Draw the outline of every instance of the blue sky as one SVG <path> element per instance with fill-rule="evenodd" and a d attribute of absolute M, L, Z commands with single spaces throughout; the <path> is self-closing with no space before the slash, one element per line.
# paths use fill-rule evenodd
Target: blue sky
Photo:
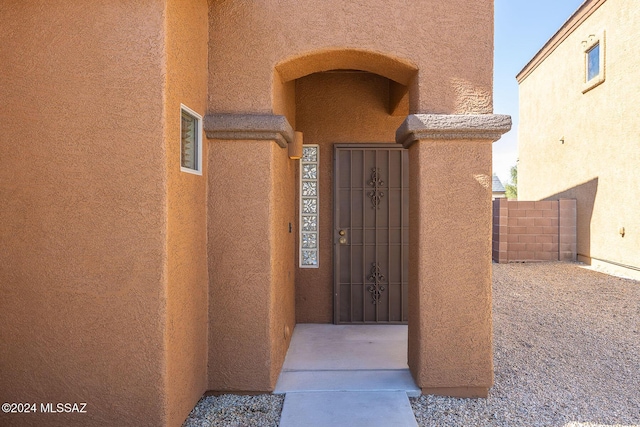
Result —
<path fill-rule="evenodd" d="M 510 114 L 514 123 L 512 130 L 493 145 L 493 170 L 505 184 L 510 178 L 510 168 L 517 162 L 518 90 L 518 85 L 515 76 L 543 46 L 546 42 L 579 7 L 585 0 L 495 0 L 495 38 L 494 71 L 494 112 L 498 114 Z"/>

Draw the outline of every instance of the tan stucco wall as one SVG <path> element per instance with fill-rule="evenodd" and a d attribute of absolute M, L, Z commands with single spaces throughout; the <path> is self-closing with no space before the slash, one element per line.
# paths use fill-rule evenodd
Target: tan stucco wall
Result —
<path fill-rule="evenodd" d="M 163 129 L 163 3 L 158 1 L 125 2 L 99 1 L 90 3 L 60 0 L 54 7 L 43 2 L 1 2 L 0 101 L 0 276 L 0 402 L 87 402 L 87 414 L 0 414 L 0 426 L 164 425 L 165 362 L 164 357 L 166 259 L 166 170 Z"/>
<path fill-rule="evenodd" d="M 209 69 L 209 110 L 217 112 L 269 113 L 286 105 L 279 84 L 313 72 L 339 68 L 362 69 L 384 75 L 411 87 L 411 112 L 458 113 L 491 113 L 492 107 L 493 0 L 453 0 L 449 1 L 429 0 L 414 2 L 379 0 L 358 0 L 346 2 L 335 0 L 301 2 L 296 0 L 271 1 L 263 0 L 248 2 L 226 0 L 209 2 L 211 19 Z M 379 55 L 378 60 L 371 56 L 353 55 L 338 60 L 336 56 L 319 57 L 310 64 L 303 58 L 307 55 L 333 49 L 355 49 Z M 408 82 L 400 81 L 407 77 L 406 73 L 393 69 L 388 56 L 419 70 L 418 78 Z M 287 69 L 286 77 L 277 75 L 274 68 L 295 58 L 302 60 Z M 296 75 L 296 67 L 306 67 L 302 75 Z"/>
<path fill-rule="evenodd" d="M 208 322 L 208 289 L 206 230 L 207 223 L 206 182 L 207 162 L 203 161 L 203 175 L 197 175 L 180 171 L 180 103 L 204 116 L 206 112 L 208 37 L 208 6 L 206 0 L 195 0 L 183 1 L 171 0 L 166 3 L 166 84 L 164 117 L 166 162 L 168 176 L 167 193 L 167 317 L 165 342 L 167 347 L 166 366 L 166 408 L 168 425 L 179 427 L 207 388 Z M 203 156 L 206 160 L 208 142 L 200 141 L 203 145 Z"/>
<path fill-rule="evenodd" d="M 0 86 L 3 96 L 0 126 L 0 202 L 3 211 L 0 240 L 8 250 L 0 253 L 1 319 L 0 342 L 12 344 L 0 347 L 0 401 L 87 402 L 88 415 L 57 415 L 54 422 L 46 415 L 0 416 L 1 425 L 179 425 L 203 390 L 272 391 L 286 351 L 295 320 L 296 170 L 285 149 L 272 141 L 207 141 L 204 151 L 203 177 L 179 172 L 179 103 L 183 103 L 202 114 L 220 112 L 285 114 L 292 125 L 309 132 L 308 143 L 393 141 L 393 134 L 411 103 L 411 111 L 451 113 L 491 113 L 492 0 L 432 0 L 411 4 L 384 1 L 270 2 L 146 0 L 124 5 L 104 0 L 81 6 L 63 0 L 54 7 L 11 2 L 0 5 Z M 366 75 L 304 76 L 329 68 L 359 68 L 385 76 Z M 389 99 L 399 99 L 404 108 L 388 113 Z M 321 109 L 314 101 L 333 106 Z"/>
<path fill-rule="evenodd" d="M 484 396 L 493 383 L 491 296 L 491 141 L 474 140 L 422 140 L 414 143 L 409 149 L 410 192 L 409 291 L 409 338 L 408 363 L 417 384 L 425 394 L 438 394 L 469 397 Z M 435 188 L 447 188 L 449 191 L 430 191 Z"/>
<path fill-rule="evenodd" d="M 287 150 L 270 141 L 211 141 L 209 146 L 208 233 L 209 277 L 210 283 L 209 306 L 210 329 L 209 336 L 209 389 L 217 391 L 269 391 L 273 389 L 284 358 L 294 324 L 293 289 L 295 258 L 293 252 L 294 234 L 289 232 L 288 223 L 294 224 L 293 166 L 288 163 Z M 287 326 L 290 332 L 285 336 Z"/>
<path fill-rule="evenodd" d="M 640 123 L 637 119 L 640 96 L 640 87 L 637 83 L 637 71 L 640 67 L 640 49 L 635 40 L 640 30 L 640 11 L 635 0 L 608 0 L 571 34 L 527 77 L 520 83 L 519 172 L 519 200 L 533 200 L 567 198 L 577 198 L 578 259 L 589 262 L 591 257 L 640 268 L 640 200 L 635 195 L 640 187 L 638 168 L 640 161 L 640 147 L 637 136 L 640 132 Z M 601 30 L 605 30 L 606 58 L 606 80 L 602 84 L 583 94 L 584 74 L 584 55 L 581 42 Z M 640 273 L 627 269 L 628 274 L 640 278 Z M 618 234 L 621 227 L 625 228 L 625 237 Z"/>
<path fill-rule="evenodd" d="M 330 73 L 313 74 L 298 80 L 296 86 L 297 128 L 304 133 L 304 143 L 320 145 L 320 208 L 319 269 L 298 269 L 296 277 L 296 320 L 302 323 L 333 323 L 333 168 L 333 143 L 395 143 L 395 132 L 405 117 L 388 115 L 389 79 L 370 73 Z"/>
<path fill-rule="evenodd" d="M 270 304 L 265 304 L 270 298 L 270 256 L 269 245 L 270 233 L 268 221 L 263 220 L 269 216 L 270 169 L 271 143 L 260 141 L 214 141 L 209 144 L 208 187 L 208 245 L 210 294 L 209 317 L 210 321 L 209 372 L 208 389 L 213 390 L 224 390 L 231 387 L 244 391 L 256 386 L 264 390 L 268 389 L 270 378 L 262 365 L 252 361 L 257 360 L 267 363 L 269 359 L 268 335 L 269 331 L 268 319 Z M 243 238 L 245 233 L 250 233 L 251 239 Z M 239 305 L 246 309 L 237 310 Z"/>
<path fill-rule="evenodd" d="M 271 202 L 270 213 L 270 232 L 271 252 L 270 256 L 271 268 L 271 293 L 269 323 L 270 353 L 271 363 L 269 367 L 270 373 L 270 390 L 274 388 L 286 355 L 296 321 L 295 316 L 296 236 L 296 205 L 295 201 L 296 181 L 296 164 L 299 162 L 288 159 L 288 150 L 282 148 L 271 142 L 271 191 L 269 197 Z"/>

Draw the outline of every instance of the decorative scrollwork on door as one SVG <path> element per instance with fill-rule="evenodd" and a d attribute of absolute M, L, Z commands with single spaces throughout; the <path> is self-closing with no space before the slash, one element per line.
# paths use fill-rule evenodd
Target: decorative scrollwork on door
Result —
<path fill-rule="evenodd" d="M 372 298 L 372 303 L 377 304 L 379 300 L 382 293 L 386 290 L 386 286 L 384 284 L 386 280 L 385 276 L 381 274 L 380 267 L 377 263 L 372 263 L 372 267 L 369 276 L 367 277 L 368 281 L 373 282 L 373 283 L 367 286 L 367 291 L 371 294 Z"/>
<path fill-rule="evenodd" d="M 372 168 L 372 173 L 368 184 L 373 187 L 373 190 L 368 193 L 368 195 L 370 198 L 374 209 L 379 209 L 381 200 L 384 196 L 384 192 L 383 192 L 378 189 L 385 184 L 379 177 L 380 168 Z"/>

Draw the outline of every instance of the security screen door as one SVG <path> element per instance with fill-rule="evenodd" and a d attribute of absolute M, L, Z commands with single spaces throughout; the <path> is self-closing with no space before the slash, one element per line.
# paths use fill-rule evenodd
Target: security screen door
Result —
<path fill-rule="evenodd" d="M 334 319 L 337 324 L 357 324 L 380 323 L 400 324 L 407 323 L 407 304 L 409 195 L 408 190 L 408 151 L 396 144 L 335 144 L 334 150 Z"/>

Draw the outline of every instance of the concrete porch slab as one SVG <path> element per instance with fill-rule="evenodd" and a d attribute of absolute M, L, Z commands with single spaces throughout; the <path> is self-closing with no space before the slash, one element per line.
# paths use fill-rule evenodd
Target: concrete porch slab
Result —
<path fill-rule="evenodd" d="M 417 427 L 417 424 L 407 396 L 419 396 L 421 391 L 414 382 L 407 365 L 407 327 L 400 325 L 343 325 L 299 324 L 295 327 L 290 346 L 274 393 L 286 395 L 280 422 L 281 427 L 347 426 L 386 427 L 390 426 Z"/>
<path fill-rule="evenodd" d="M 407 396 L 405 392 L 313 392 L 311 393 L 290 393 L 286 395 L 279 427 L 343 427 L 418 427 Z"/>
<path fill-rule="evenodd" d="M 299 324 L 295 327 L 290 346 L 283 367 L 283 371 L 344 370 L 385 370 L 408 369 L 407 360 L 407 325 L 340 325 L 318 324 Z"/>

